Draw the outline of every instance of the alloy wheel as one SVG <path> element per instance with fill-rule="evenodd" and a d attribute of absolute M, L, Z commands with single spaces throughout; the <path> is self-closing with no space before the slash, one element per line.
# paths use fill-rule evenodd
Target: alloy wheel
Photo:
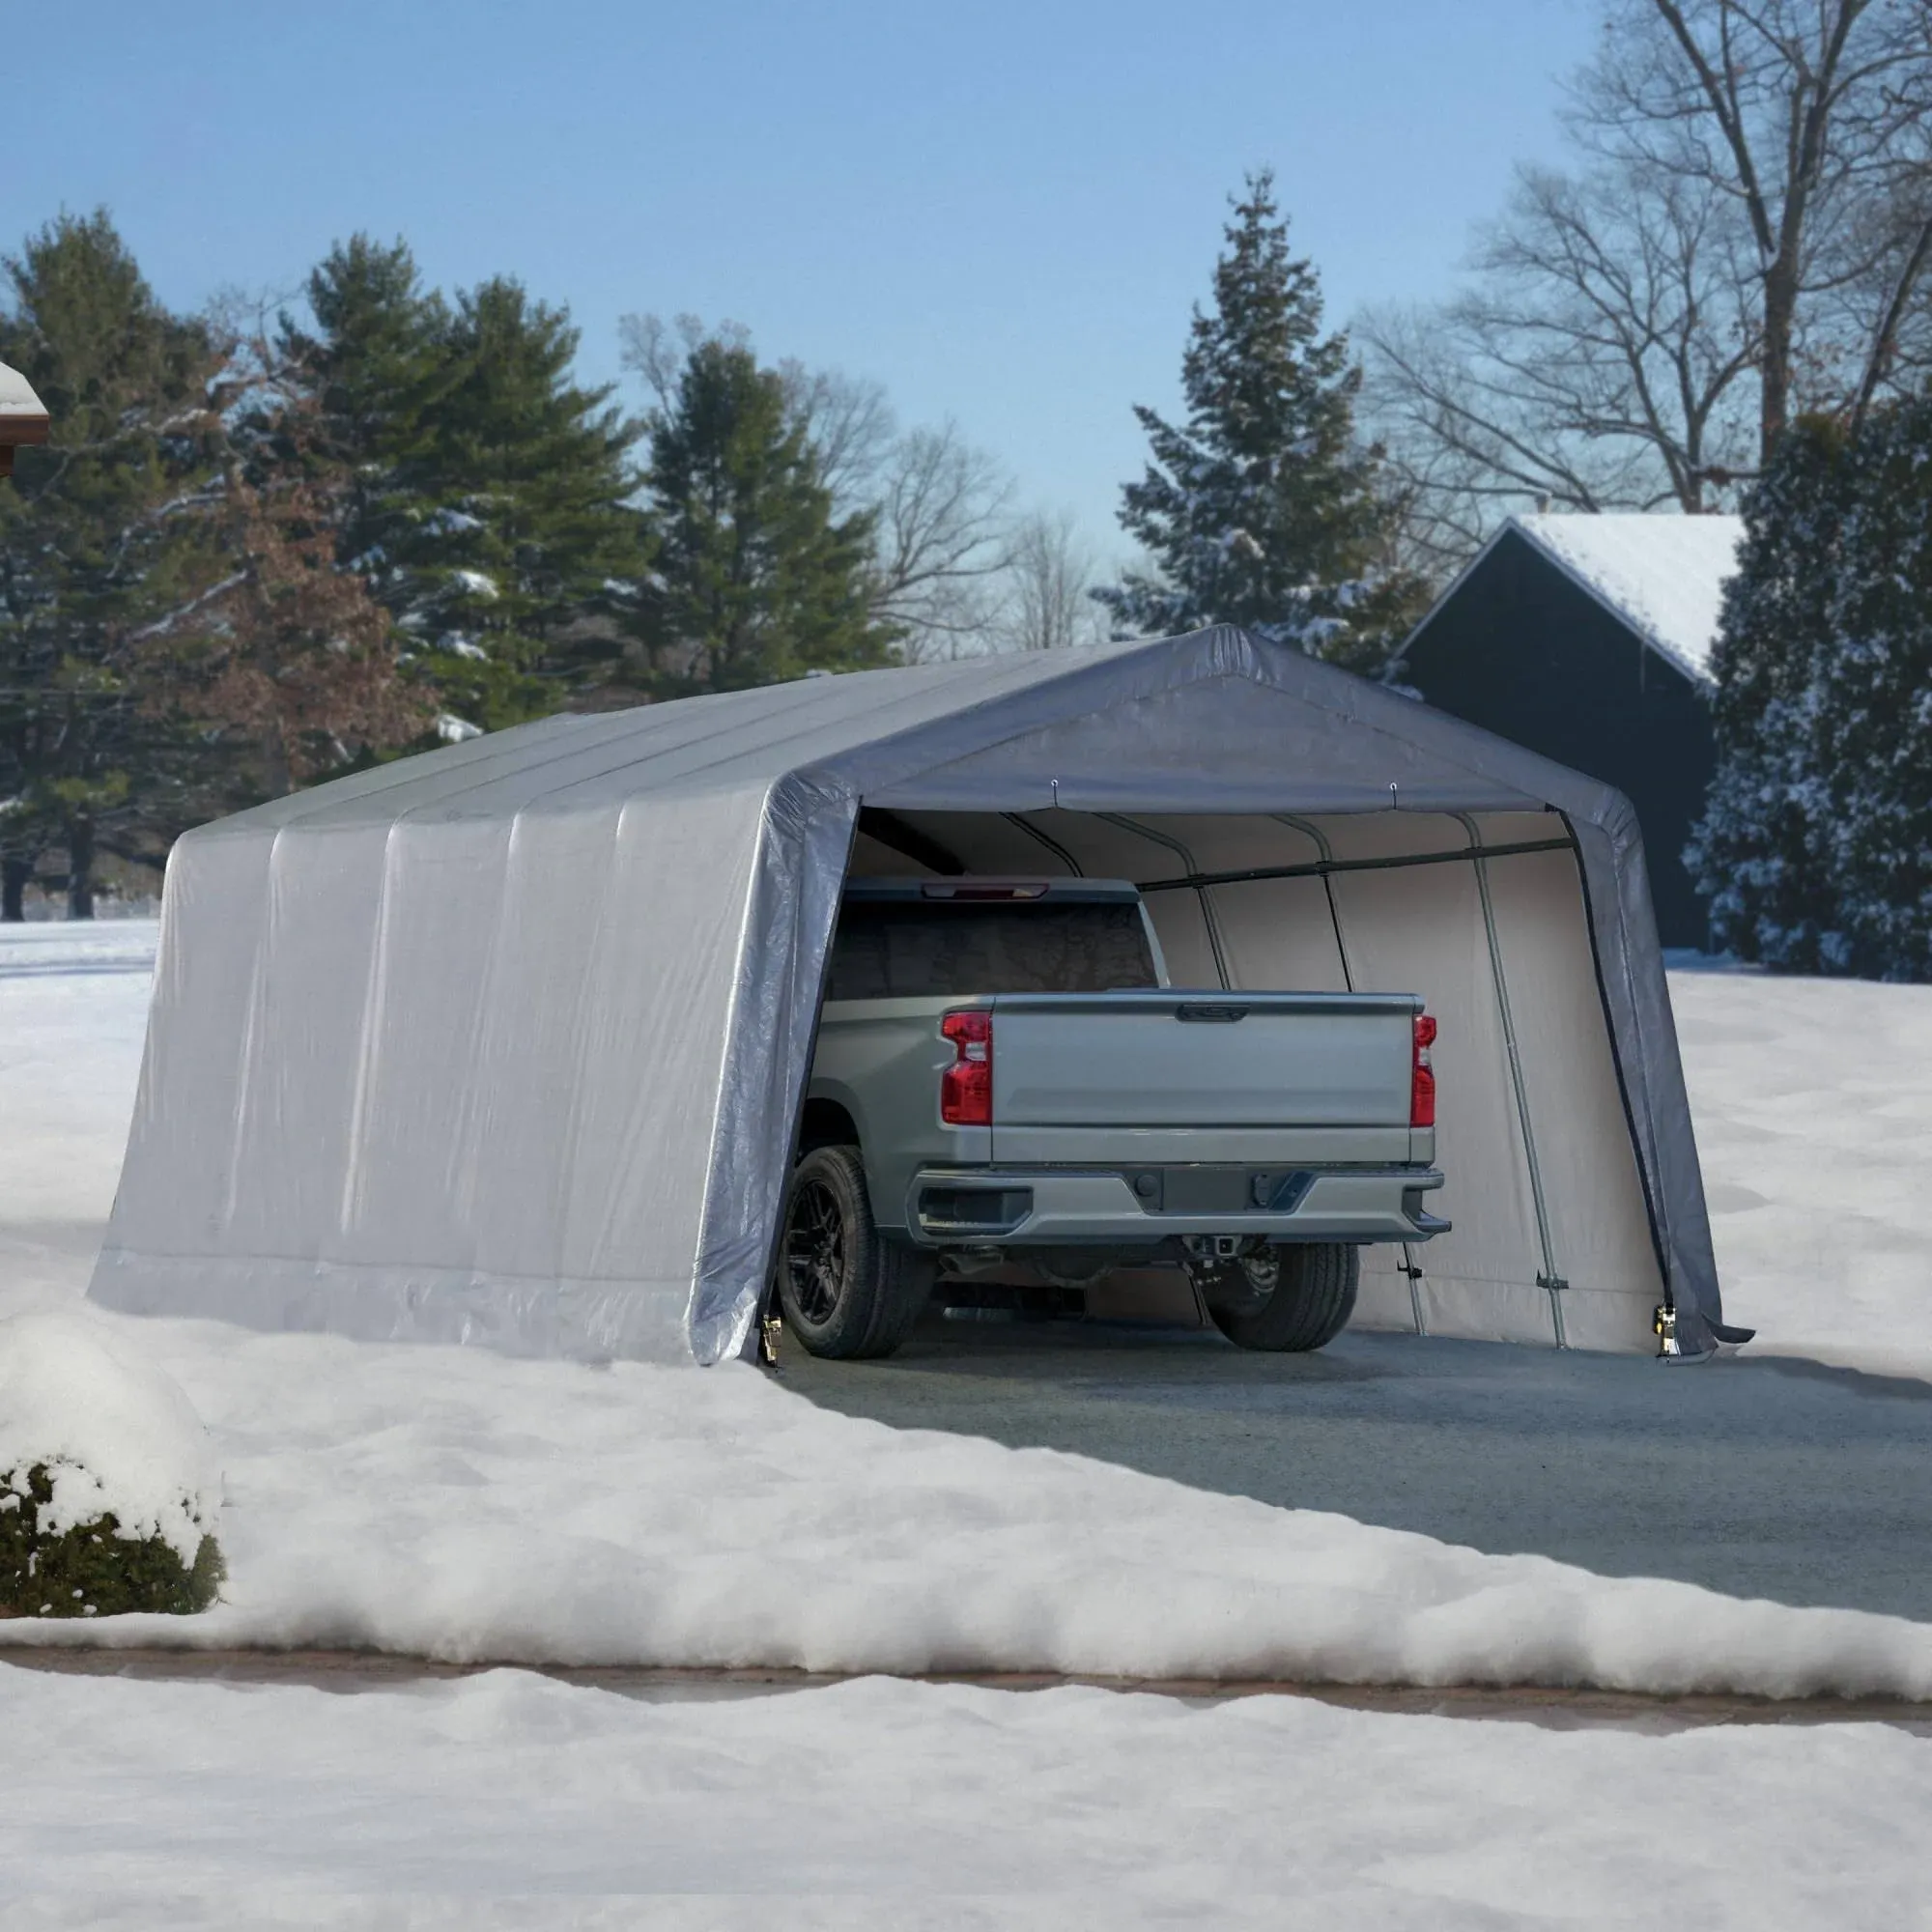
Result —
<path fill-rule="evenodd" d="M 846 1254 L 844 1219 L 838 1199 L 829 1185 L 815 1179 L 807 1181 L 795 1194 L 786 1229 L 785 1264 L 793 1304 L 802 1320 L 822 1324 L 834 1315 L 844 1284 Z"/>

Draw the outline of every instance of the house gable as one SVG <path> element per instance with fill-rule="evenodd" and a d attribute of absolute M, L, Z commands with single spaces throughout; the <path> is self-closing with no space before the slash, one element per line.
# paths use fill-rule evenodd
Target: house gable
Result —
<path fill-rule="evenodd" d="M 1649 873 L 1664 945 L 1702 946 L 1708 922 L 1680 857 L 1702 805 L 1715 758 L 1707 687 L 1514 525 L 1504 527 L 1411 636 L 1395 675 L 1431 704 L 1619 788 L 1632 800 L 1643 828 Z"/>

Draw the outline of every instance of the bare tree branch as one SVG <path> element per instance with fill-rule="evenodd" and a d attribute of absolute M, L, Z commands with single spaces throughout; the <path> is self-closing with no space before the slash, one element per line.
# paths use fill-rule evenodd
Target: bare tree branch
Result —
<path fill-rule="evenodd" d="M 1885 218 L 1894 207 L 1920 205 L 1932 180 L 1932 7 L 1927 0 L 1614 0 L 1603 53 L 1577 84 L 1577 131 L 1615 169 L 1673 181 L 1698 181 L 1727 196 L 1747 223 L 1758 255 L 1747 286 L 1762 336 L 1756 361 L 1760 461 L 1799 408 L 1854 411 L 1886 380 L 1928 266 L 1919 222 Z"/>
<path fill-rule="evenodd" d="M 990 631 L 1000 648 L 1014 650 L 1070 649 L 1105 641 L 1106 616 L 1090 593 L 1098 574 L 1094 554 L 1080 538 L 1076 519 L 1068 512 L 1033 512 L 1014 523 L 1005 550 L 1005 596 Z"/>
<path fill-rule="evenodd" d="M 967 443 L 953 422 L 901 432 L 884 389 L 876 382 L 786 359 L 778 365 L 794 423 L 812 449 L 816 472 L 841 516 L 867 515 L 873 527 L 871 600 L 875 617 L 903 631 L 906 653 L 915 658 L 956 654 L 963 647 L 984 648 L 995 603 L 987 586 L 1003 568 L 1011 489 L 998 463 Z M 623 362 L 644 379 L 662 406 L 669 401 L 693 350 L 713 338 L 743 347 L 750 338 L 737 324 L 710 329 L 696 317 L 682 314 L 672 321 L 643 314 L 620 321 Z"/>
<path fill-rule="evenodd" d="M 1571 128 L 1583 160 L 1574 173 L 1523 170 L 1506 214 L 1478 240 L 1468 292 L 1433 315 L 1372 315 L 1356 327 L 1369 355 L 1367 394 L 1413 510 L 1417 556 L 1439 569 L 1503 508 L 1546 501 L 1577 509 L 1721 507 L 1732 485 L 1754 472 L 1793 414 L 1807 408 L 1855 416 L 1932 362 L 1925 287 L 1932 272 L 1932 0 L 1610 0 L 1603 47 L 1574 84 Z"/>
<path fill-rule="evenodd" d="M 962 639 L 986 627 L 986 583 L 1002 567 L 1010 486 L 994 460 L 967 444 L 950 421 L 936 429 L 915 430 L 893 444 L 876 478 L 875 611 L 926 644 Z"/>
<path fill-rule="evenodd" d="M 815 451 L 820 480 L 831 490 L 841 516 L 875 508 L 879 479 L 889 467 L 898 433 L 897 421 L 882 384 L 837 370 L 812 371 L 789 357 L 778 364 L 795 420 L 803 427 Z"/>

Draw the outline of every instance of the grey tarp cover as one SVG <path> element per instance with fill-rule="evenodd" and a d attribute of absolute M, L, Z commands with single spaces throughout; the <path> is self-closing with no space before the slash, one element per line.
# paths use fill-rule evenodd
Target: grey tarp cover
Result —
<path fill-rule="evenodd" d="M 1544 1031 L 1575 1034 L 1582 1010 L 1605 1068 L 1571 1171 L 1630 1175 L 1618 1316 L 1594 1346 L 1637 1347 L 1634 1314 L 1669 1288 L 1691 1352 L 1721 1317 L 1696 1154 L 1634 814 L 1616 792 L 1401 696 L 1229 628 L 1080 652 L 975 659 L 753 690 L 598 715 L 561 716 L 323 785 L 187 834 L 168 869 L 159 965 L 129 1151 L 93 1293 L 130 1311 L 217 1316 L 266 1327 L 475 1342 L 520 1351 L 708 1360 L 751 1345 L 808 1065 L 828 944 L 862 805 L 896 813 L 1032 814 L 1035 827 L 1158 824 L 1521 826 L 1524 812 L 1575 839 L 1556 864 L 1587 940 L 1541 970 L 1569 1003 Z M 1523 1318 L 1484 1313 L 1545 1274 L 1449 1293 L 1432 1332 L 1517 1333 Z M 1385 927 L 1376 980 L 1388 990 L 1430 990 L 1426 925 Z M 1471 1179 L 1456 1196 L 1453 1116 L 1444 1116 L 1451 1207 L 1473 1230 L 1494 1218 Z M 1466 1129 L 1462 1168 L 1515 1130 Z M 1429 894 L 1408 889 L 1380 902 L 1428 918 Z"/>

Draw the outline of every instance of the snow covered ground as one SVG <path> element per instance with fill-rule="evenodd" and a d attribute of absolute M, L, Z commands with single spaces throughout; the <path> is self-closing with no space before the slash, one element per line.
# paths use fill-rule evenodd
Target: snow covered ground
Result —
<path fill-rule="evenodd" d="M 48 923 L 0 928 L 0 1313 L 83 1287 L 118 1179 L 121 1151 L 138 1074 L 157 926 L 156 921 L 101 922 L 93 927 Z"/>
<path fill-rule="evenodd" d="M 1932 1786 L 1932 1744 L 1873 1725 L 1640 1737 L 1371 1715 L 1271 1699 L 1206 1710 L 1073 1690 L 1022 1695 L 878 1681 L 727 1704 L 640 1704 L 516 1673 L 360 1695 L 5 1673 L 0 1895 L 45 1887 L 216 1891 L 210 1922 L 619 1924 L 583 1902 L 600 1891 L 740 1895 L 652 1910 L 651 1924 L 1298 1923 L 1492 1926 L 1564 1917 L 1585 1923 L 1928 1924 L 1913 1850 Z M 112 1189 L 137 1063 L 151 925 L 41 929 L 0 938 L 0 1313 L 56 1305 L 129 1335 L 189 1392 L 226 1464 L 229 1604 L 206 1619 L 0 1625 L 0 1640 L 348 1644 L 515 1662 L 766 1662 L 877 1670 L 1005 1668 L 1792 1691 L 1828 1688 L 1932 1696 L 1932 1628 L 1851 1613 L 1739 1603 L 1681 1584 L 1622 1580 L 1182 1488 L 1053 1452 L 898 1432 L 819 1410 L 750 1370 L 595 1369 L 116 1319 L 74 1305 Z M 1732 1320 L 1758 1324 L 1764 1347 L 1932 1376 L 1932 1315 L 1912 1262 L 1917 1151 L 1932 1128 L 1932 1097 L 1914 1086 L 1932 1037 L 1932 992 L 1684 975 L 1675 981 Z M 413 1909 L 254 1901 L 253 1888 L 424 1894 Z M 498 1920 L 428 1893 L 546 1893 Z M 74 1922 L 51 1908 L 0 1906 L 0 1925 Z"/>
<path fill-rule="evenodd" d="M 1712 972 L 1680 972 L 1671 981 L 1728 1319 L 1759 1329 L 1754 1349 L 1932 1380 L 1932 1247 L 1918 1202 L 1932 1151 L 1932 987 L 1785 979 Z"/>
<path fill-rule="evenodd" d="M 360 1692 L 79 1680 L 22 1672 L 8 1675 L 5 1763 L 33 1775 L 1 1775 L 0 1893 L 82 1888 L 138 1903 L 80 1914 L 75 1898 L 0 1908 L 0 1925 L 499 1926 L 1107 1928 L 1135 1925 L 1496 1932 L 1525 1925 L 1726 1928 L 1926 1926 L 1922 1823 L 1932 1803 L 1932 1742 L 1882 1726 L 1716 1729 L 1660 1737 L 1345 1712 L 1297 1699 L 1257 1697 L 1211 1708 L 1080 1689 L 1019 1693 L 879 1681 L 728 1702 L 645 1704 L 507 1671 L 414 1691 Z"/>

